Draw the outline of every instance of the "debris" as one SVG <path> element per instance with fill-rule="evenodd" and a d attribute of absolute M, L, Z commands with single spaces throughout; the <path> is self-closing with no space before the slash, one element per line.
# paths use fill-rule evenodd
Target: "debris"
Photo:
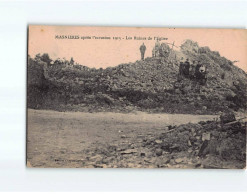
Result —
<path fill-rule="evenodd" d="M 179 151 L 179 147 L 180 149 L 179 145 L 174 145 L 169 148 L 169 149 L 174 152 L 175 151 Z"/>
<path fill-rule="evenodd" d="M 157 156 L 161 156 L 163 154 L 163 150 L 161 149 L 156 149 L 155 153 L 156 153 Z"/>
<path fill-rule="evenodd" d="M 131 154 L 139 152 L 135 149 L 128 149 L 126 150 L 121 152 L 121 154 Z"/>
<path fill-rule="evenodd" d="M 141 157 L 145 157 L 147 155 L 143 152 L 141 152 L 140 155 Z"/>
<path fill-rule="evenodd" d="M 170 158 L 168 157 L 163 157 L 162 160 L 164 164 L 166 164 L 170 162 Z"/>
<path fill-rule="evenodd" d="M 212 134 L 208 133 L 202 133 L 202 141 L 209 140 L 210 140 L 210 135 Z"/>
<path fill-rule="evenodd" d="M 151 141 L 143 142 L 145 147 L 147 143 L 151 148 L 155 149 L 156 156 L 163 156 L 167 153 L 174 154 L 185 154 L 194 160 L 192 162 L 195 167 L 199 168 L 203 167 L 200 161 L 201 158 L 205 158 L 209 155 L 211 156 L 215 156 L 219 159 L 224 159 L 230 161 L 234 159 L 239 161 L 239 164 L 236 165 L 243 168 L 246 156 L 246 150 L 245 127 L 244 125 L 236 126 L 231 126 L 231 131 L 222 131 L 218 128 L 218 124 L 217 119 L 213 121 L 200 122 L 197 124 L 193 124 L 189 123 L 184 125 L 181 125 L 167 132 L 162 133 Z M 171 160 L 167 166 L 173 166 L 172 163 L 180 163 L 185 160 L 182 158 L 174 158 L 174 162 Z M 237 129 L 238 130 L 236 133 L 232 133 Z M 163 140 L 161 142 L 156 140 Z M 161 154 L 161 150 L 163 151 Z"/>
<path fill-rule="evenodd" d="M 90 160 L 95 161 L 101 161 L 102 160 L 102 156 L 100 155 L 97 155 L 90 157 Z"/>
<path fill-rule="evenodd" d="M 184 159 L 182 158 L 179 158 L 175 159 L 176 164 L 177 163 L 180 163 L 184 161 Z"/>
<path fill-rule="evenodd" d="M 221 123 L 223 124 L 231 122 L 236 121 L 236 119 L 234 113 L 232 111 L 228 110 L 228 111 L 221 114 L 220 117 Z"/>
<path fill-rule="evenodd" d="M 160 144 L 162 143 L 162 140 L 155 140 L 155 143 Z"/>
<path fill-rule="evenodd" d="M 89 165 L 85 166 L 85 168 L 95 168 L 95 166 L 93 165 Z"/>

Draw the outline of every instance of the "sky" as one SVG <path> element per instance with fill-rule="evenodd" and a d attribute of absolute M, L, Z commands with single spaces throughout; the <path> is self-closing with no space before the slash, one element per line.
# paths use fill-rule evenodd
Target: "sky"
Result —
<path fill-rule="evenodd" d="M 207 46 L 212 50 L 219 51 L 220 55 L 223 56 L 232 61 L 240 61 L 234 64 L 247 72 L 247 30 L 235 29 L 204 29 L 162 28 L 118 27 L 90 27 L 68 26 L 41 26 L 31 25 L 29 28 L 28 54 L 32 57 L 39 53 L 48 53 L 52 59 L 63 58 L 70 60 L 71 56 L 78 63 L 89 67 L 104 68 L 111 66 L 115 66 L 124 63 L 134 62 L 140 59 L 140 52 L 139 47 L 143 42 L 146 46 L 145 57 L 152 57 L 152 49 L 156 41 L 156 36 L 164 39 L 159 42 L 173 43 L 174 41 L 175 46 L 180 46 L 187 38 L 197 42 L 200 47 Z M 110 37 L 110 39 L 98 39 L 101 37 Z M 117 39 L 113 39 L 113 37 L 120 37 Z M 134 39 L 134 37 L 139 37 L 140 39 Z M 91 36 L 91 40 L 87 38 Z M 146 37 L 146 41 L 142 39 Z"/>

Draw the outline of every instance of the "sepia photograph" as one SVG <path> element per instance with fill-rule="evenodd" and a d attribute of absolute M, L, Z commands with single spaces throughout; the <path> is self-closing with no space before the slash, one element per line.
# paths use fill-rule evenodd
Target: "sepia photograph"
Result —
<path fill-rule="evenodd" d="M 26 161 L 27 167 L 40 168 L 152 168 L 175 169 L 246 169 L 247 77 L 247 31 L 243 29 L 172 28 L 122 27 L 57 26 L 41 25 L 28 25 L 27 83 L 27 112 Z"/>

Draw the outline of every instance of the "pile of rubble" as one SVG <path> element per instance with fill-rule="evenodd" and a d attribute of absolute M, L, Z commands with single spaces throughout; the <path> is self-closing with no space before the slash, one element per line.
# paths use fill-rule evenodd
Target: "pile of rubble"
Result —
<path fill-rule="evenodd" d="M 197 124 L 190 123 L 178 126 L 168 126 L 163 132 L 158 135 L 148 135 L 140 139 L 136 139 L 131 142 L 122 143 L 117 145 L 103 145 L 92 150 L 86 152 L 87 158 L 83 165 L 83 166 L 88 167 L 111 168 L 109 167 L 122 168 L 122 167 L 129 168 L 246 168 L 246 124 L 244 124 L 231 117 L 233 116 L 231 112 L 221 115 L 221 121 L 202 121 Z"/>
<path fill-rule="evenodd" d="M 245 72 L 233 65 L 231 61 L 221 56 L 216 52 L 209 49 L 199 47 L 197 43 L 190 40 L 184 43 L 181 47 L 181 51 L 172 50 L 177 55 L 170 55 L 167 57 L 154 57 L 132 63 L 121 64 L 115 67 L 109 67 L 105 69 L 97 69 L 84 66 L 80 68 L 73 66 L 57 65 L 47 66 L 45 62 L 39 62 L 32 59 L 28 60 L 28 106 L 36 109 L 38 104 L 42 109 L 53 109 L 58 110 L 62 108 L 65 110 L 75 110 L 79 111 L 84 110 L 84 104 L 97 111 L 124 109 L 130 107 L 144 111 L 174 113 L 207 114 L 214 114 L 228 107 L 234 110 L 243 109 L 247 108 L 246 101 L 247 97 L 246 90 L 247 77 Z M 179 58 L 180 54 L 191 61 L 198 60 L 207 65 L 208 77 L 206 86 L 201 86 L 194 81 L 184 78 L 178 82 Z M 34 98 L 39 101 L 33 102 Z"/>
<path fill-rule="evenodd" d="M 232 100 L 237 95 L 226 82 L 217 82 L 215 78 L 209 77 L 207 86 L 199 86 L 197 83 L 186 78 L 178 82 L 177 77 L 178 64 L 165 59 L 161 63 L 161 58 L 150 58 L 143 61 L 138 61 L 132 64 L 125 64 L 103 70 L 98 70 L 93 73 L 82 73 L 78 70 L 73 71 L 63 70 L 59 72 L 52 72 L 49 78 L 52 78 L 49 88 L 53 89 L 48 91 L 47 96 L 54 96 L 60 95 L 63 100 L 61 104 L 71 105 L 76 105 L 79 112 L 81 103 L 100 111 L 111 109 L 121 108 L 125 110 L 127 106 L 134 108 L 135 107 L 139 110 L 145 111 L 158 112 L 175 113 L 214 114 L 222 110 L 226 107 L 238 108 L 242 106 L 236 107 Z M 62 105 L 58 107 L 60 108 L 65 107 Z M 52 105 L 55 102 L 51 101 Z"/>
<path fill-rule="evenodd" d="M 246 130 L 244 126 L 237 122 L 231 125 L 221 125 L 215 121 L 208 121 L 206 122 L 201 122 L 197 124 L 188 124 L 182 125 L 173 129 L 162 134 L 154 140 L 148 140 L 145 145 L 145 147 L 150 147 L 158 155 L 162 155 L 163 152 L 176 153 L 185 152 L 189 155 L 194 157 L 198 156 L 202 159 L 212 155 L 217 157 L 220 159 L 228 161 L 234 160 L 243 162 L 245 166 L 246 154 Z"/>

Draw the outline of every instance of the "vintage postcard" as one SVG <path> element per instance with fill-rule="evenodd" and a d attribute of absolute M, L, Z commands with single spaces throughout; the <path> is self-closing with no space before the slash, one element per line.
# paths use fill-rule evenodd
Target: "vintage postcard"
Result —
<path fill-rule="evenodd" d="M 53 26 L 30 25 L 28 29 L 27 91 L 27 167 L 80 168 L 131 168 L 230 169 L 244 169 L 246 165 L 246 124 L 247 92 L 247 31 L 240 29 L 206 29 L 107 27 Z"/>

